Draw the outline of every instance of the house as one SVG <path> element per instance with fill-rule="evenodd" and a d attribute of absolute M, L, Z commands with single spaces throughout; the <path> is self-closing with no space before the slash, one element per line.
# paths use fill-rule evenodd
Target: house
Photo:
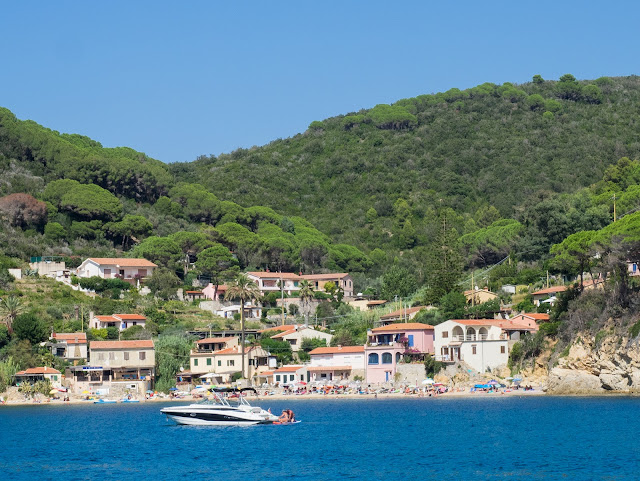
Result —
<path fill-rule="evenodd" d="M 206 299 L 218 301 L 224 300 L 224 297 L 228 288 L 226 285 L 222 284 L 217 286 L 217 291 L 215 284 L 209 283 L 202 291 Z"/>
<path fill-rule="evenodd" d="M 203 291 L 190 290 L 186 290 L 184 293 L 184 300 L 186 301 L 190 301 L 192 302 L 198 300 L 202 300 L 206 297 Z"/>
<path fill-rule="evenodd" d="M 96 316 L 90 311 L 89 328 L 100 329 L 112 327 L 116 327 L 120 332 L 130 327 L 138 325 L 145 327 L 146 325 L 146 317 L 138 314 L 115 314 L 108 316 Z"/>
<path fill-rule="evenodd" d="M 494 300 L 499 298 L 499 296 L 493 292 L 489 291 L 488 287 L 481 289 L 475 288 L 477 289 L 468 290 L 464 292 L 467 304 L 477 305 Z"/>
<path fill-rule="evenodd" d="M 456 363 L 463 362 L 472 369 L 481 373 L 507 365 L 509 353 L 509 348 L 525 334 L 536 330 L 526 325 L 519 324 L 511 320 L 478 319 L 476 320 L 449 320 L 435 326 L 435 336 L 434 347 L 436 360 L 447 363 Z"/>
<path fill-rule="evenodd" d="M 83 359 L 87 359 L 87 337 L 85 332 L 69 333 L 56 333 L 54 332 L 51 337 L 49 342 L 44 345 L 50 348 L 53 356 L 64 358 L 70 361 Z"/>
<path fill-rule="evenodd" d="M 554 305 L 556 298 L 558 294 L 566 291 L 568 287 L 564 286 L 554 286 L 545 288 L 532 293 L 534 305 L 538 306 L 544 302 Z"/>
<path fill-rule="evenodd" d="M 229 382 L 234 374 L 242 371 L 242 353 L 236 337 L 228 337 L 224 338 L 211 338 L 198 341 L 196 348 L 190 352 L 190 372 L 193 377 L 202 377 L 208 374 L 210 379 L 216 382 Z M 275 366 L 275 357 L 259 346 L 245 346 L 245 373 L 247 378 L 254 378 L 258 374 Z M 219 347 L 221 349 L 213 349 Z"/>
<path fill-rule="evenodd" d="M 421 323 L 395 323 L 373 329 L 368 331 L 368 340 L 365 348 L 366 364 L 365 368 L 366 374 L 366 382 L 392 382 L 398 370 L 398 364 L 403 363 L 406 355 L 414 359 L 423 359 L 425 355 L 434 353 L 434 327 L 430 325 Z"/>
<path fill-rule="evenodd" d="M 318 381 L 325 380 L 329 381 L 338 380 L 349 380 L 357 376 L 364 378 L 365 368 L 365 350 L 364 346 L 339 346 L 335 347 L 323 347 L 317 348 L 309 352 L 311 360 L 307 368 L 308 377 L 307 381 Z"/>
<path fill-rule="evenodd" d="M 328 282 L 333 282 L 338 287 L 342 289 L 345 298 L 350 298 L 354 297 L 353 288 L 353 281 L 351 277 L 348 273 L 329 273 L 327 274 L 309 274 L 301 275 L 300 278 L 309 282 L 315 291 L 325 292 L 324 286 Z"/>
<path fill-rule="evenodd" d="M 283 332 L 278 333 L 272 336 L 271 339 L 286 341 L 291 345 L 292 352 L 298 352 L 300 349 L 304 339 L 325 339 L 327 346 L 333 337 L 331 334 L 316 330 L 310 327 L 295 325 L 294 327 Z"/>
<path fill-rule="evenodd" d="M 543 313 L 520 313 L 510 318 L 510 320 L 517 324 L 528 326 L 537 331 L 539 328 L 539 324 L 545 322 L 549 322 L 550 318 L 549 314 Z"/>
<path fill-rule="evenodd" d="M 75 273 L 79 277 L 86 278 L 96 276 L 107 279 L 112 278 L 119 278 L 134 283 L 139 280 L 151 276 L 157 265 L 145 259 L 123 258 L 88 258 L 80 264 Z"/>
<path fill-rule="evenodd" d="M 307 367 L 300 365 L 286 365 L 274 370 L 273 371 L 273 384 L 288 385 L 299 382 L 304 382 L 307 375 Z"/>
<path fill-rule="evenodd" d="M 282 285 L 282 290 L 285 294 L 290 295 L 299 289 L 300 276 L 292 273 L 272 272 L 247 272 L 247 277 L 256 283 L 262 295 L 268 294 L 272 292 L 276 293 L 280 295 Z"/>
<path fill-rule="evenodd" d="M 27 384 L 34 384 L 38 381 L 45 380 L 49 380 L 53 388 L 61 388 L 62 373 L 54 368 L 48 367 L 34 367 L 22 371 L 16 372 L 15 377 L 17 385 L 19 386 L 24 383 Z"/>
<path fill-rule="evenodd" d="M 215 314 L 224 318 L 233 319 L 235 316 L 240 314 L 241 308 L 241 304 L 232 304 L 234 305 L 224 306 L 219 308 L 214 311 Z M 261 317 L 262 307 L 254 306 L 250 303 L 246 303 L 244 306 L 244 318 L 247 319 L 253 318 L 254 319 L 258 319 Z"/>
<path fill-rule="evenodd" d="M 388 325 L 397 322 L 397 321 L 406 322 L 414 318 L 420 311 L 433 308 L 430 306 L 417 306 L 413 307 L 406 307 L 389 313 L 380 317 L 378 323 L 382 326 Z"/>
<path fill-rule="evenodd" d="M 83 391 L 98 392 L 105 394 L 123 394 L 127 392 L 142 394 L 153 387 L 155 376 L 155 352 L 153 340 L 127 340 L 125 341 L 91 341 L 89 348 L 90 365 L 73 367 L 69 369 L 73 373 L 74 389 L 77 394 Z"/>
<path fill-rule="evenodd" d="M 374 300 L 359 298 L 348 300 L 347 299 L 346 303 L 355 309 L 362 311 L 366 311 L 374 309 L 383 305 L 388 302 L 385 300 Z"/>
<path fill-rule="evenodd" d="M 190 351 L 190 371 L 194 376 L 204 374 L 215 371 L 214 352 L 238 346 L 238 337 L 226 336 L 224 337 L 206 338 L 196 342 L 196 348 Z"/>

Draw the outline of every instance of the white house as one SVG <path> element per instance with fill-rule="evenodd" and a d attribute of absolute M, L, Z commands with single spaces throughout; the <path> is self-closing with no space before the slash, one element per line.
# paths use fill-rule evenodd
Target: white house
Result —
<path fill-rule="evenodd" d="M 330 381 L 352 379 L 356 376 L 360 376 L 364 378 L 365 370 L 365 351 L 364 346 L 339 346 L 335 347 L 322 347 L 314 349 L 309 353 L 311 360 L 307 368 L 308 376 L 310 381 L 316 381 L 325 380 Z"/>
<path fill-rule="evenodd" d="M 280 293 L 282 288 L 287 295 L 291 295 L 295 291 L 299 290 L 299 284 L 301 277 L 293 273 L 275 272 L 247 272 L 247 277 L 256 283 L 262 295 L 267 294 L 271 292 Z"/>
<path fill-rule="evenodd" d="M 286 341 L 291 345 L 292 352 L 298 352 L 300 349 L 304 339 L 325 339 L 327 346 L 333 337 L 331 334 L 313 329 L 314 328 L 295 325 L 292 329 L 288 329 L 275 335 L 271 336 L 272 339 Z"/>
<path fill-rule="evenodd" d="M 309 274 L 301 275 L 300 278 L 309 282 L 315 290 L 324 292 L 324 287 L 327 282 L 333 282 L 338 287 L 342 289 L 345 298 L 350 298 L 354 297 L 353 286 L 353 281 L 349 273 L 329 273 L 325 274 Z"/>
<path fill-rule="evenodd" d="M 87 337 L 85 332 L 67 333 L 56 333 L 54 332 L 46 346 L 51 349 L 52 355 L 70 360 L 74 360 L 87 359 Z"/>
<path fill-rule="evenodd" d="M 298 382 L 304 381 L 307 376 L 307 367 L 300 365 L 286 365 L 272 371 L 273 382 L 282 385 L 287 385 L 292 384 Z"/>
<path fill-rule="evenodd" d="M 157 265 L 145 259 L 123 258 L 87 258 L 77 269 L 75 274 L 79 277 L 86 278 L 96 276 L 107 279 L 116 277 L 133 282 L 133 281 L 151 276 Z"/>
<path fill-rule="evenodd" d="M 530 326 L 521 325 L 509 320 L 479 319 L 477 320 L 449 320 L 435 326 L 434 329 L 435 333 L 434 346 L 436 360 L 447 363 L 453 363 L 464 362 L 468 366 L 478 372 L 484 372 L 508 365 L 509 349 L 524 333 L 535 331 Z"/>
<path fill-rule="evenodd" d="M 146 325 L 146 317 L 138 314 L 114 314 L 110 316 L 97 316 L 90 312 L 89 326 L 92 328 L 99 329 L 111 327 L 117 327 L 120 332 L 130 327 L 138 325 L 145 327 Z"/>
<path fill-rule="evenodd" d="M 50 381 L 53 388 L 61 388 L 62 375 L 60 371 L 50 367 L 34 367 L 36 368 L 31 368 L 21 371 L 15 373 L 15 378 L 19 386 L 23 383 L 34 384 L 38 381 L 47 379 Z"/>

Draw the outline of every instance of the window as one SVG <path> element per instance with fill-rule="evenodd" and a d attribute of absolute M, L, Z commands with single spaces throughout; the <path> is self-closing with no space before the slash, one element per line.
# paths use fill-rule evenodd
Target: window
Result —
<path fill-rule="evenodd" d="M 399 363 L 401 359 L 401 355 L 398 351 L 396 354 L 396 363 Z"/>
<path fill-rule="evenodd" d="M 233 360 L 228 360 L 227 362 L 227 366 L 233 366 L 235 365 L 235 361 Z"/>
<path fill-rule="evenodd" d="M 448 335 L 448 331 L 442 331 L 442 338 L 446 338 L 450 337 Z"/>
<path fill-rule="evenodd" d="M 275 376 L 275 378 L 276 382 L 280 382 L 281 378 L 281 377 L 279 374 Z"/>
<path fill-rule="evenodd" d="M 198 366 L 198 359 L 194 359 L 194 366 Z"/>
<path fill-rule="evenodd" d="M 129 360 L 129 352 L 124 352 L 124 354 L 123 352 L 124 360 Z"/>
<path fill-rule="evenodd" d="M 109 352 L 109 360 L 115 360 L 115 353 L 113 352 Z"/>
<path fill-rule="evenodd" d="M 379 357 L 377 353 L 370 353 L 368 357 L 368 364 L 379 364 Z"/>
<path fill-rule="evenodd" d="M 290 381 L 294 381 L 295 379 L 295 375 L 291 374 L 290 377 Z"/>
<path fill-rule="evenodd" d="M 443 347 L 443 355 L 448 355 L 449 353 L 449 348 L 447 347 Z"/>
<path fill-rule="evenodd" d="M 477 346 L 473 345 L 472 348 L 472 353 L 473 355 L 477 354 Z"/>
<path fill-rule="evenodd" d="M 138 269 L 138 276 L 141 277 L 146 277 L 147 275 L 147 270 L 145 269 Z"/>
<path fill-rule="evenodd" d="M 98 356 L 98 360 L 104 360 L 104 353 L 99 353 Z"/>
<path fill-rule="evenodd" d="M 506 352 L 506 348 L 505 346 L 501 346 L 500 350 L 501 354 L 507 353 Z"/>
<path fill-rule="evenodd" d="M 217 364 L 218 362 L 218 366 L 221 366 L 222 365 L 221 360 L 218 360 Z"/>
<path fill-rule="evenodd" d="M 408 335 L 408 345 L 409 347 L 413 347 L 414 345 L 414 336 L 412 335 Z"/>
<path fill-rule="evenodd" d="M 146 352 L 141 352 L 143 351 L 139 352 L 139 360 L 145 360 L 146 358 Z"/>
<path fill-rule="evenodd" d="M 382 363 L 385 364 L 391 364 L 393 361 L 392 354 L 390 353 L 383 353 L 382 356 Z"/>
<path fill-rule="evenodd" d="M 295 345 L 297 344 L 297 340 L 295 339 L 289 339 L 290 346 L 291 345 Z"/>
<path fill-rule="evenodd" d="M 206 361 L 206 365 L 208 366 L 212 365 L 212 360 L 211 358 L 207 358 Z"/>
<path fill-rule="evenodd" d="M 110 268 L 106 268 L 102 271 L 104 272 L 104 276 L 107 277 L 111 275 L 111 270 Z"/>
<path fill-rule="evenodd" d="M 58 380 L 58 376 L 56 375 L 54 375 L 52 376 L 54 381 L 57 381 Z"/>

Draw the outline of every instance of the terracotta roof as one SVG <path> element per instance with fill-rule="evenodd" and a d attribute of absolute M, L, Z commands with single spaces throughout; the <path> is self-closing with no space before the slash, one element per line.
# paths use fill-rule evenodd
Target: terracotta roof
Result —
<path fill-rule="evenodd" d="M 352 370 L 352 366 L 312 366 L 307 368 L 307 370 L 311 372 L 326 371 L 343 371 Z"/>
<path fill-rule="evenodd" d="M 486 289 L 472 289 L 464 291 L 464 295 L 466 296 L 471 295 L 475 293 L 481 293 L 490 294 L 496 297 L 498 297 L 499 296 L 495 293 L 485 288 Z"/>
<path fill-rule="evenodd" d="M 119 320 L 111 316 L 105 316 L 99 315 L 97 316 L 93 316 L 97 319 L 103 322 L 119 322 Z"/>
<path fill-rule="evenodd" d="M 507 330 L 536 330 L 526 325 L 516 323 L 510 320 L 490 319 L 470 319 L 458 320 L 454 319 L 450 321 L 452 321 L 461 324 L 471 326 L 495 326 Z"/>
<path fill-rule="evenodd" d="M 240 348 L 239 346 L 235 346 L 233 347 L 227 348 L 212 352 L 215 355 L 239 354 L 241 353 Z M 253 349 L 252 346 L 245 346 L 245 354 L 247 354 Z"/>
<path fill-rule="evenodd" d="M 376 328 L 371 330 L 374 333 L 389 332 L 393 332 L 409 330 L 420 330 L 435 329 L 432 325 L 421 323 L 395 323 L 389 325 Z"/>
<path fill-rule="evenodd" d="M 53 333 L 53 338 L 57 340 L 66 340 L 64 341 L 77 339 L 80 340 L 84 340 L 86 343 L 86 338 L 87 336 L 85 332 L 79 332 L 77 333 Z"/>
<path fill-rule="evenodd" d="M 515 316 L 513 317 L 524 316 L 537 320 L 549 320 L 550 318 L 549 314 L 543 313 L 523 313 Z"/>
<path fill-rule="evenodd" d="M 302 278 L 298 275 L 293 273 L 277 272 L 247 272 L 247 274 L 255 277 L 262 278 L 284 279 L 299 280 Z"/>
<path fill-rule="evenodd" d="M 371 300 L 367 302 L 367 305 L 379 305 L 387 303 L 389 301 L 383 300 Z"/>
<path fill-rule="evenodd" d="M 188 290 L 184 292 L 187 294 L 203 294 L 201 295 L 205 294 L 201 291 Z M 217 290 L 220 291 L 220 289 Z"/>
<path fill-rule="evenodd" d="M 157 265 L 152 262 L 142 258 L 89 258 L 88 260 L 93 261 L 100 265 L 116 265 L 122 267 L 157 267 Z"/>
<path fill-rule="evenodd" d="M 328 354 L 341 353 L 364 353 L 364 346 L 343 346 L 341 347 L 322 347 L 316 348 L 309 352 L 310 355 Z"/>
<path fill-rule="evenodd" d="M 404 316 L 406 315 L 407 316 L 414 313 L 427 308 L 426 306 L 418 306 L 414 307 L 397 310 L 385 315 L 381 316 L 381 319 L 392 318 Z"/>
<path fill-rule="evenodd" d="M 296 324 L 292 325 L 284 325 L 272 327 L 257 331 L 261 333 L 275 330 L 282 331 L 288 331 L 296 328 L 298 326 Z"/>
<path fill-rule="evenodd" d="M 235 338 L 232 336 L 226 336 L 228 337 L 223 337 L 207 338 L 197 341 L 197 344 L 218 343 L 226 342 L 230 340 Z"/>
<path fill-rule="evenodd" d="M 304 367 L 305 366 L 299 365 L 292 365 L 288 366 L 283 366 L 280 368 L 273 371 L 274 373 L 285 372 L 295 372 Z"/>
<path fill-rule="evenodd" d="M 531 295 L 536 295 L 551 294 L 561 292 L 563 292 L 567 290 L 567 286 L 555 286 L 547 288 L 531 293 L 533 294 Z"/>
<path fill-rule="evenodd" d="M 122 320 L 146 320 L 146 317 L 142 315 L 136 314 L 113 314 L 113 316 L 118 318 Z"/>
<path fill-rule="evenodd" d="M 148 348 L 153 348 L 154 344 L 152 340 L 126 340 L 122 341 L 91 341 L 90 346 L 90 350 L 99 349 L 125 349 Z"/>
<path fill-rule="evenodd" d="M 260 377 L 261 376 L 269 376 L 273 375 L 273 371 L 265 371 L 261 373 L 256 374 Z"/>
<path fill-rule="evenodd" d="M 349 273 L 330 273 L 326 274 L 307 274 L 299 276 L 304 279 L 316 280 L 329 279 L 341 279 L 347 276 L 349 276 Z"/>
<path fill-rule="evenodd" d="M 282 338 L 291 334 L 293 334 L 297 332 L 302 329 L 291 329 L 284 332 L 279 333 L 273 336 L 270 337 L 273 339 L 275 339 Z"/>
<path fill-rule="evenodd" d="M 29 375 L 50 374 L 61 374 L 61 372 L 53 368 L 49 367 L 36 367 L 34 368 L 30 368 L 16 373 L 17 376 L 24 375 Z"/>

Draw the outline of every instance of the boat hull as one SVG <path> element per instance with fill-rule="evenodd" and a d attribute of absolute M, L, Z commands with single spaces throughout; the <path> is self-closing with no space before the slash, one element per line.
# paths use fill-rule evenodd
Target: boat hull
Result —
<path fill-rule="evenodd" d="M 242 426 L 260 424 L 273 424 L 278 418 L 263 411 L 259 413 L 248 411 L 232 409 L 194 409 L 166 408 L 161 410 L 169 419 L 178 424 L 189 425 L 232 426 Z"/>

